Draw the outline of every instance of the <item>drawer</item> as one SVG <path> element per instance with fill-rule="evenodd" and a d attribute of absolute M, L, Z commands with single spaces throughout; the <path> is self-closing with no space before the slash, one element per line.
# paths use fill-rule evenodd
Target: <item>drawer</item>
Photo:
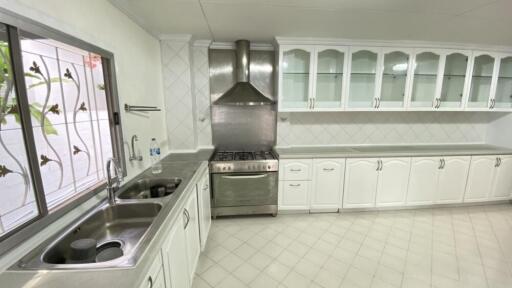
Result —
<path fill-rule="evenodd" d="M 280 165 L 279 169 L 280 175 L 280 180 L 300 181 L 307 180 L 311 180 L 312 160 L 310 159 L 306 159 L 302 160 L 284 160 L 280 161 Z"/>
<path fill-rule="evenodd" d="M 309 209 L 309 189 L 310 181 L 280 181 L 279 202 L 279 210 L 300 210 Z"/>

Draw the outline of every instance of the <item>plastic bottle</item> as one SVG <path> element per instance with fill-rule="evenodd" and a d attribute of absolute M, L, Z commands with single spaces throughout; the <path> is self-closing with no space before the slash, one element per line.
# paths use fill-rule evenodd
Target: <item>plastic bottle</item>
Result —
<path fill-rule="evenodd" d="M 152 164 L 151 169 L 152 173 L 154 174 L 158 174 L 162 172 L 162 165 L 160 161 L 160 148 L 156 140 L 156 138 L 152 138 L 150 145 L 150 156 Z"/>

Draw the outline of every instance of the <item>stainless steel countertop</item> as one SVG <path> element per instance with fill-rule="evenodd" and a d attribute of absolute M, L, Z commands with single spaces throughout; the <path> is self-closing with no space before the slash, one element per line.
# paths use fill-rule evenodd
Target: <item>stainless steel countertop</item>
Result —
<path fill-rule="evenodd" d="M 179 213 L 175 208 L 181 205 L 185 200 L 184 192 L 191 191 L 191 183 L 199 177 L 196 173 L 203 162 L 208 160 L 213 150 L 202 150 L 196 153 L 182 153 L 170 154 L 162 160 L 163 172 L 155 175 L 148 169 L 121 186 L 120 192 L 126 187 L 140 179 L 150 177 L 160 178 L 165 176 L 182 178 L 182 182 L 176 191 L 170 196 L 153 222 L 138 248 L 136 263 L 132 266 L 126 267 L 104 267 L 100 269 L 67 269 L 63 270 L 43 269 L 24 269 L 15 264 L 9 269 L 0 275 L 0 282 L 11 287 L 33 287 L 35 280 L 38 287 L 50 287 L 54 288 L 67 287 L 131 287 L 137 283 L 152 263 L 155 257 L 159 257 L 159 248 L 166 239 L 165 231 L 169 229 Z M 30 253 L 38 250 L 52 241 L 60 234 L 57 232 L 42 243 Z M 138 200 L 142 203 L 146 200 Z M 104 201 L 97 204 L 101 205 Z"/>
<path fill-rule="evenodd" d="M 296 159 L 319 158 L 360 158 L 383 157 L 399 157 L 444 156 L 479 155 L 495 155 L 512 154 L 512 149 L 508 148 L 484 144 L 464 144 L 460 145 L 391 145 L 387 146 L 381 145 L 355 146 L 313 146 L 277 148 L 275 149 L 278 154 L 280 159 Z"/>

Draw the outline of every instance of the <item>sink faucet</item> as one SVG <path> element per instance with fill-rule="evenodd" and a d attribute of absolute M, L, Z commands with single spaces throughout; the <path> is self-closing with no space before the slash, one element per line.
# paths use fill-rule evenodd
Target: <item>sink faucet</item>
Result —
<path fill-rule="evenodd" d="M 142 161 L 143 159 L 142 155 L 137 156 L 137 154 L 135 150 L 135 142 L 138 141 L 138 137 L 137 135 L 133 135 L 131 139 L 131 149 L 130 156 L 129 160 L 132 161 L 136 160 L 137 161 Z"/>
<path fill-rule="evenodd" d="M 113 158 L 109 158 L 107 161 L 106 165 L 107 177 L 107 188 L 108 200 L 109 204 L 113 206 L 116 205 L 115 193 L 119 188 L 122 181 L 122 171 L 117 161 Z M 113 181 L 110 167 L 112 163 L 114 165 L 115 179 L 115 183 L 113 183 Z"/>

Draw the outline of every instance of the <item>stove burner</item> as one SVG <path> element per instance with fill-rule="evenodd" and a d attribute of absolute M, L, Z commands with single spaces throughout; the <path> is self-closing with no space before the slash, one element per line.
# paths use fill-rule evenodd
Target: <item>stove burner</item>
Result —
<path fill-rule="evenodd" d="M 235 160 L 237 161 L 241 161 L 254 160 L 254 156 L 252 152 L 235 152 Z"/>
<path fill-rule="evenodd" d="M 265 151 L 259 151 L 254 153 L 255 155 L 255 160 L 273 160 L 274 158 L 274 157 L 271 152 Z"/>
<path fill-rule="evenodd" d="M 215 153 L 215 155 L 213 159 L 215 161 L 233 161 L 234 159 L 234 152 L 218 151 L 220 152 Z"/>

